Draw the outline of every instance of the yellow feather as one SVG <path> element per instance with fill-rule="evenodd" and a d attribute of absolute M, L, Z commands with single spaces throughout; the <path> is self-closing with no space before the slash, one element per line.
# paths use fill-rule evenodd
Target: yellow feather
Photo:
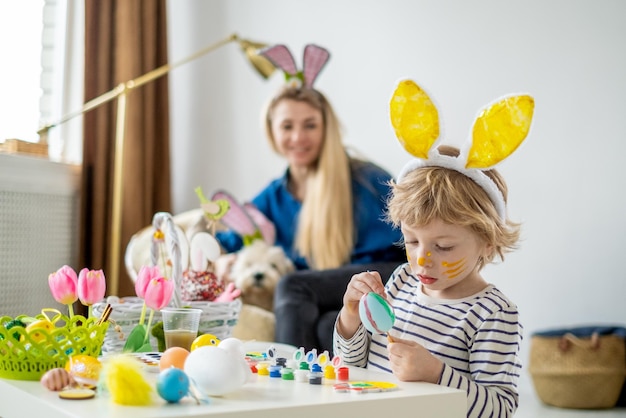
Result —
<path fill-rule="evenodd" d="M 137 359 L 129 355 L 122 354 L 110 358 L 105 361 L 103 369 L 104 383 L 110 394 L 112 402 L 122 405 L 142 406 L 149 405 L 153 399 L 153 387 L 148 383 L 143 374 L 143 367 L 141 362 Z"/>

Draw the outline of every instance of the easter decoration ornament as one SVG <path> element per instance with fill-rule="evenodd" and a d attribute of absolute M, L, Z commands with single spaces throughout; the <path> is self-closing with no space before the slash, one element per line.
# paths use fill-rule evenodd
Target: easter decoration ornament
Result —
<path fill-rule="evenodd" d="M 126 341 L 123 350 L 125 352 L 149 352 L 153 350 L 149 340 L 151 326 L 155 311 L 160 311 L 163 307 L 168 306 L 174 295 L 175 307 L 181 307 L 180 290 L 178 284 L 182 275 L 181 260 L 181 251 L 177 233 L 171 215 L 165 212 L 159 212 L 154 215 L 153 220 L 154 231 L 152 239 L 151 255 L 153 266 L 143 266 L 138 273 L 135 283 L 135 289 L 137 296 L 144 300 L 138 325 L 133 328 Z M 171 269 L 168 266 L 162 247 L 166 242 L 168 246 L 172 257 Z M 147 325 L 144 323 L 147 309 L 148 307 L 150 311 Z M 168 228 L 166 235 L 161 231 L 164 226 Z M 171 274 L 169 279 L 164 276 L 171 270 Z M 158 265 L 159 260 L 163 261 L 162 266 Z"/>
<path fill-rule="evenodd" d="M 506 221 L 506 206 L 502 194 L 495 183 L 484 171 L 492 168 L 515 151 L 528 135 L 534 110 L 534 98 L 527 94 L 510 95 L 497 100 L 483 109 L 476 118 L 472 129 L 470 141 L 460 151 L 460 155 L 456 157 L 440 154 L 435 145 L 440 141 L 440 125 L 437 109 L 426 92 L 412 80 L 403 80 L 397 85 L 390 102 L 390 119 L 396 135 L 403 148 L 416 158 L 408 162 L 398 175 L 397 182 L 400 183 L 409 172 L 422 167 L 440 167 L 457 171 L 471 179 L 485 191 L 492 202 L 501 220 Z"/>
<path fill-rule="evenodd" d="M 209 200 L 205 197 L 201 187 L 198 187 L 194 190 L 200 201 L 202 209 L 212 235 L 215 236 L 216 230 L 216 224 L 228 211 L 230 207 L 228 200 L 222 199 Z"/>
<path fill-rule="evenodd" d="M 212 201 L 226 201 L 230 209 L 222 217 L 221 222 L 241 236 L 244 246 L 248 246 L 257 239 L 262 240 L 272 246 L 275 241 L 276 233 L 274 224 L 266 218 L 264 214 L 257 209 L 253 204 L 249 203 L 240 204 L 233 195 L 223 190 L 217 190 L 212 197 Z"/>
<path fill-rule="evenodd" d="M 217 223 L 226 215 L 230 208 L 229 202 L 224 199 L 209 200 L 204 195 L 200 186 L 194 190 L 200 201 L 206 226 L 211 232 L 202 231 L 193 233 L 189 241 L 189 266 L 184 270 L 181 285 L 181 296 L 183 301 L 228 301 L 226 291 L 226 283 L 214 274 L 214 264 L 221 254 L 221 248 L 215 237 Z M 238 297 L 234 295 L 230 300 Z"/>
<path fill-rule="evenodd" d="M 330 54 L 328 50 L 319 46 L 312 44 L 305 45 L 303 56 L 303 67 L 302 71 L 298 71 L 293 55 L 285 45 L 280 44 L 260 50 L 259 54 L 265 57 L 284 72 L 287 84 L 297 88 L 303 87 L 307 88 L 311 88 L 320 72 L 330 58 Z"/>

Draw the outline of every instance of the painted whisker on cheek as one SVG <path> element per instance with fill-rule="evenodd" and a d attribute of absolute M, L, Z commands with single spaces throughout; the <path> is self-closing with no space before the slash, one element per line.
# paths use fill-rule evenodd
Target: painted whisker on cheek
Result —
<path fill-rule="evenodd" d="M 448 279 L 452 279 L 456 277 L 464 271 L 466 263 L 465 257 L 464 259 L 459 260 L 452 263 L 449 263 L 445 261 L 441 263 L 443 267 L 450 267 L 450 269 L 444 271 L 444 274 L 448 276 Z"/>

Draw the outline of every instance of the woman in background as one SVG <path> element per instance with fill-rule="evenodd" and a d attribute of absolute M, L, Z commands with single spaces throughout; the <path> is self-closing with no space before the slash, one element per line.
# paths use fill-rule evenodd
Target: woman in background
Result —
<path fill-rule="evenodd" d="M 343 303 L 343 294 L 352 275 L 367 269 L 380 272 L 383 277 L 389 277 L 397 265 L 404 260 L 404 254 L 399 246 L 401 233 L 385 221 L 384 207 L 389 193 L 390 174 L 375 164 L 349 155 L 342 142 L 339 122 L 331 105 L 323 94 L 311 86 L 328 57 L 328 51 L 310 44 L 305 49 L 304 72 L 292 73 L 292 79 L 270 100 L 265 113 L 265 130 L 271 147 L 288 162 L 284 175 L 272 181 L 251 201 L 276 227 L 276 244 L 282 247 L 298 270 L 283 277 L 277 286 L 274 302 L 276 318 L 275 341 L 312 349 L 332 351 L 332 338 L 335 319 Z M 231 253 L 241 247 L 241 238 L 231 231 L 217 235 L 225 250 L 232 252 L 218 263 L 218 271 L 227 278 L 228 265 L 233 265 L 236 255 Z M 269 48 L 268 57 L 277 63 L 276 49 L 291 56 L 284 46 Z M 307 71 L 307 58 L 327 57 L 320 66 L 320 59 L 312 59 L 318 66 L 317 71 Z"/>

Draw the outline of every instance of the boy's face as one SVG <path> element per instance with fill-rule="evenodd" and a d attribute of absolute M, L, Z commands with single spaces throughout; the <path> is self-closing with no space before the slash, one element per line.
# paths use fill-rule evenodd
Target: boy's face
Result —
<path fill-rule="evenodd" d="M 401 228 L 404 238 L 406 253 L 412 271 L 419 279 L 423 285 L 424 293 L 433 297 L 447 299 L 457 299 L 470 296 L 482 290 L 487 284 L 480 275 L 478 269 L 479 258 L 488 254 L 489 247 L 470 229 L 466 227 L 445 223 L 437 218 L 425 226 L 415 228 L 402 224 Z"/>

